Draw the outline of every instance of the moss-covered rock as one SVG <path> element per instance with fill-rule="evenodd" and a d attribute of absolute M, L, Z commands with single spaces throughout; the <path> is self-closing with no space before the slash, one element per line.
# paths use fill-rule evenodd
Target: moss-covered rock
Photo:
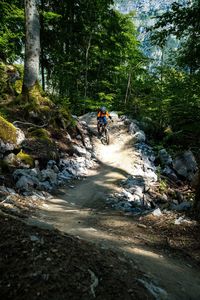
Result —
<path fill-rule="evenodd" d="M 11 143 L 15 144 L 17 140 L 17 131 L 15 126 L 14 126 L 9 122 L 2 117 L 0 115 L 0 139 L 1 139 L 5 142 Z"/>
<path fill-rule="evenodd" d="M 43 136 L 44 132 L 40 131 L 41 135 L 40 137 L 37 136 L 33 137 L 33 136 L 27 139 L 23 142 L 22 146 L 25 152 L 29 154 L 34 160 L 38 160 L 41 168 L 44 168 L 49 160 L 56 160 L 56 162 L 59 158 L 57 147 L 53 140 L 52 140 L 44 134 Z"/>
<path fill-rule="evenodd" d="M 50 134 L 49 133 L 46 129 L 42 128 L 36 128 L 38 129 L 34 129 L 29 132 L 29 136 L 33 138 L 39 139 L 46 140 L 50 142 L 51 142 L 50 138 Z"/>
<path fill-rule="evenodd" d="M 32 156 L 28 154 L 21 150 L 16 156 L 18 160 L 19 160 L 26 165 L 30 165 L 28 166 L 33 167 L 34 165 L 34 161 L 32 157 L 30 157 Z"/>

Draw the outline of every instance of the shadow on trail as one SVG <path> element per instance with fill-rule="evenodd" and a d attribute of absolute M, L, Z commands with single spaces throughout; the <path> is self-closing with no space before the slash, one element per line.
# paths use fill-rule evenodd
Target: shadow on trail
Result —
<path fill-rule="evenodd" d="M 161 287 L 167 291 L 168 296 L 164 298 L 158 298 L 156 299 L 185 300 L 195 300 L 200 299 L 200 274 L 199 270 L 186 266 L 185 261 L 182 262 L 166 256 L 162 254 L 156 249 L 160 244 L 156 241 L 148 241 L 148 247 L 140 231 L 137 226 L 137 222 L 130 217 L 126 217 L 123 213 L 106 208 L 106 199 L 108 195 L 119 191 L 119 182 L 131 175 L 123 166 L 117 167 L 117 162 L 111 160 L 111 164 L 101 162 L 97 170 L 92 171 L 91 175 L 80 181 L 72 181 L 69 186 L 63 189 L 63 195 L 59 195 L 53 199 L 47 200 L 45 205 L 39 210 L 39 216 L 42 221 L 52 225 L 56 228 L 66 233 L 74 235 L 99 245 L 100 247 L 112 249 L 120 255 L 124 254 L 127 257 L 135 260 L 140 269 L 147 273 L 150 277 L 155 279 Z M 123 147 L 135 147 L 131 140 Z"/>
<path fill-rule="evenodd" d="M 77 205 L 75 206 L 80 208 L 97 209 L 101 209 L 105 208 L 107 195 L 117 192 L 119 189 L 119 184 L 121 180 L 126 178 L 131 175 L 131 174 L 124 170 L 104 163 L 99 161 L 99 166 L 96 170 L 96 174 L 87 177 L 79 181 L 74 180 L 70 186 L 63 189 L 63 195 L 58 197 L 63 200 L 62 205 L 63 209 L 65 209 L 66 204 L 69 203 L 72 205 Z"/>

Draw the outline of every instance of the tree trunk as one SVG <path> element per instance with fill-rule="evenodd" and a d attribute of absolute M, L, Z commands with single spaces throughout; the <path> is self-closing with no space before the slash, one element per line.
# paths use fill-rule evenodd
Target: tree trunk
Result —
<path fill-rule="evenodd" d="M 126 106 L 128 98 L 128 94 L 131 82 L 131 69 L 130 72 L 128 76 L 128 81 L 127 86 L 126 93 L 124 101 L 125 106 Z"/>
<path fill-rule="evenodd" d="M 40 28 L 39 15 L 36 4 L 36 0 L 25 0 L 25 6 L 26 34 L 25 51 L 24 74 L 22 93 L 28 99 L 29 91 L 34 87 L 38 80 L 39 68 L 40 46 Z"/>
<path fill-rule="evenodd" d="M 44 34 L 44 20 L 43 16 L 44 10 L 44 0 L 41 0 L 41 9 L 42 13 L 41 11 L 40 22 L 41 28 L 40 33 L 41 43 L 40 41 L 41 49 L 40 62 L 41 68 L 42 84 L 42 88 L 44 92 L 45 90 L 45 77 L 44 70 L 45 72 L 44 65 L 44 50 L 42 40 L 43 42 Z"/>
<path fill-rule="evenodd" d="M 92 36 L 90 35 L 88 42 L 87 49 L 86 47 L 85 62 L 85 82 L 84 95 L 85 99 L 87 97 L 88 81 L 88 62 L 89 52 L 91 45 L 91 40 Z"/>

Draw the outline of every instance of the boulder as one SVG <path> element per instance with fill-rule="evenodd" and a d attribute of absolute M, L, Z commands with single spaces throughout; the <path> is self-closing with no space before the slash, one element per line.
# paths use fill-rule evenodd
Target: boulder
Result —
<path fill-rule="evenodd" d="M 77 145 L 73 145 L 72 148 L 73 152 L 81 156 L 86 156 L 87 152 L 85 148 Z"/>
<path fill-rule="evenodd" d="M 19 178 L 19 179 L 16 183 L 16 188 L 20 190 L 21 191 L 30 191 L 30 189 L 35 188 L 37 188 L 39 185 L 39 180 L 35 177 L 27 176 L 29 175 L 25 176 L 24 175 Z"/>
<path fill-rule="evenodd" d="M 20 180 L 18 179 L 23 176 L 27 177 L 25 176 L 30 177 L 38 177 L 38 174 L 36 169 L 18 169 L 13 172 L 13 177 L 15 181 Z"/>
<path fill-rule="evenodd" d="M 129 133 L 131 133 L 133 135 L 137 132 L 141 131 L 140 130 L 138 126 L 133 122 L 131 122 L 129 126 Z"/>
<path fill-rule="evenodd" d="M 25 138 L 25 136 L 22 130 L 18 128 L 17 128 L 11 123 L 6 120 L 2 117 L 0 115 L 0 152 L 3 153 L 7 152 L 8 151 L 13 151 L 13 150 L 18 148 L 24 140 Z"/>
<path fill-rule="evenodd" d="M 58 182 L 57 175 L 54 171 L 54 170 L 49 168 L 45 170 L 42 170 L 41 173 L 41 180 L 42 182 L 49 181 L 52 186 L 56 186 Z"/>
<path fill-rule="evenodd" d="M 4 157 L 4 161 L 9 165 L 14 166 L 16 166 L 17 160 L 17 158 L 15 154 L 14 153 L 10 153 L 10 154 Z"/>
<path fill-rule="evenodd" d="M 61 171 L 63 172 L 58 173 L 58 180 L 62 182 L 65 182 L 73 178 L 72 174 L 71 174 L 66 170 Z"/>
<path fill-rule="evenodd" d="M 193 154 L 190 150 L 188 151 L 186 151 L 182 154 L 174 159 L 172 163 L 173 167 L 173 168 L 177 173 L 177 174 L 190 181 L 192 181 L 193 178 L 195 174 L 198 169 L 197 163 Z"/>
<path fill-rule="evenodd" d="M 162 174 L 170 178 L 171 180 L 176 181 L 178 180 L 178 178 L 175 172 L 174 173 L 174 169 L 173 171 L 169 166 L 166 166 L 161 172 Z"/>
<path fill-rule="evenodd" d="M 141 130 L 137 131 L 133 136 L 133 138 L 136 143 L 140 143 L 145 142 L 146 138 L 145 133 Z"/>
<path fill-rule="evenodd" d="M 51 192 L 53 188 L 49 181 L 42 181 L 44 182 L 40 182 L 39 187 L 41 190 L 45 190 L 46 191 Z"/>
<path fill-rule="evenodd" d="M 166 150 L 167 149 L 161 149 L 159 152 L 159 158 L 161 162 L 162 165 L 170 165 L 172 162 L 172 158 L 168 153 Z"/>

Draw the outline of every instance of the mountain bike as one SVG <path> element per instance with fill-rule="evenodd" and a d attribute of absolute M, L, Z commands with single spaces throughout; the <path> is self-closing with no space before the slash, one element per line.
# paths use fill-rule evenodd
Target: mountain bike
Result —
<path fill-rule="evenodd" d="M 110 143 L 109 127 L 107 123 L 106 127 L 105 124 L 101 123 L 100 124 L 100 130 L 99 135 L 100 133 L 100 139 L 102 143 L 102 144 L 107 145 L 111 144 Z"/>

